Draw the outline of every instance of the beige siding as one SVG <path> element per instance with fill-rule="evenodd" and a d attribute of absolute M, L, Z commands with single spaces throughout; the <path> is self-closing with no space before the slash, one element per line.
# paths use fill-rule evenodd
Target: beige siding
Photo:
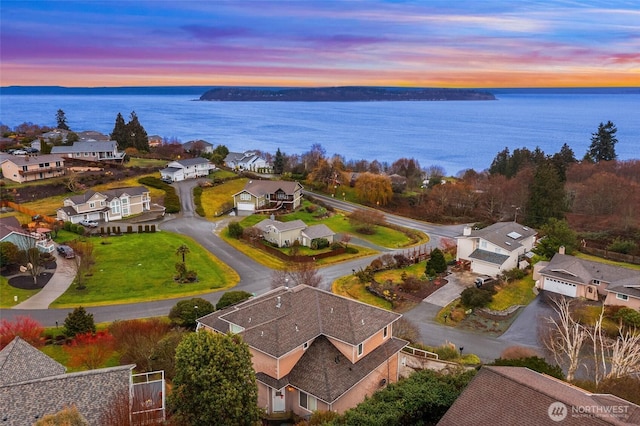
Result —
<path fill-rule="evenodd" d="M 624 306 L 636 310 L 640 310 L 640 299 L 629 296 L 627 301 L 623 300 L 617 298 L 615 292 L 609 292 L 605 300 L 604 305 L 619 306 Z"/>
<path fill-rule="evenodd" d="M 250 348 L 252 355 L 252 361 L 254 368 L 255 372 L 262 372 L 272 377 L 279 379 L 280 377 L 277 376 L 277 362 L 274 358 L 269 356 L 262 352 L 254 350 L 253 348 Z"/>

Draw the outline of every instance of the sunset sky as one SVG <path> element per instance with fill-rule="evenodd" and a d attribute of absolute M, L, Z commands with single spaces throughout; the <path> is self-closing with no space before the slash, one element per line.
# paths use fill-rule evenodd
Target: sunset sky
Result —
<path fill-rule="evenodd" d="M 621 1 L 513 1 L 509 0 L 383 1 L 370 0 L 354 1 L 263 1 L 249 0 L 227 1 L 42 1 L 2 0 L 0 7 L 1 85 L 124 86 L 233 85 L 256 86 L 331 86 L 354 85 L 436 87 L 519 87 L 640 86 L 640 1 Z"/>

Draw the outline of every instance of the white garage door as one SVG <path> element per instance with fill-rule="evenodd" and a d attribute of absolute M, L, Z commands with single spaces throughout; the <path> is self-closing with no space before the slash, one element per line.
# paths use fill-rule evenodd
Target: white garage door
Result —
<path fill-rule="evenodd" d="M 494 277 L 500 273 L 500 271 L 498 267 L 491 264 L 486 263 L 475 260 L 472 260 L 471 267 L 472 272 L 479 274 L 488 275 Z"/>
<path fill-rule="evenodd" d="M 547 291 L 556 293 L 572 297 L 576 297 L 577 291 L 577 285 L 573 284 L 551 278 L 545 277 L 543 284 L 543 289 Z"/>

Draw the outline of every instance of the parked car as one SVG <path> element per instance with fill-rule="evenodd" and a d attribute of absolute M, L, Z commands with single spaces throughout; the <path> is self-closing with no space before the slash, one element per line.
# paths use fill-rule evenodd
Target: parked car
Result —
<path fill-rule="evenodd" d="M 483 286 L 483 285 L 491 282 L 495 279 L 491 277 L 486 275 L 482 275 L 484 276 L 477 277 L 474 282 L 476 287 L 479 288 Z"/>
<path fill-rule="evenodd" d="M 84 220 L 80 221 L 80 223 L 81 225 L 86 227 L 95 228 L 98 226 L 98 222 L 94 221 L 87 220 Z"/>
<path fill-rule="evenodd" d="M 162 176 L 161 181 L 168 184 L 172 184 L 173 182 L 171 178 L 167 177 L 163 177 Z"/>
<path fill-rule="evenodd" d="M 59 245 L 57 248 L 58 253 L 62 256 L 68 259 L 74 258 L 75 256 L 74 250 L 69 246 L 67 245 Z"/>
<path fill-rule="evenodd" d="M 27 151 L 19 149 L 20 150 L 16 150 L 11 153 L 14 155 L 26 155 L 27 153 Z"/>

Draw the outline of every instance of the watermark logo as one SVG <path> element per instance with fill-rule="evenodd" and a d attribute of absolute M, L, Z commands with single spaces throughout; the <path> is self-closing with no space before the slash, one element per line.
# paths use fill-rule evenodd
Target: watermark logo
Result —
<path fill-rule="evenodd" d="M 548 417 L 553 421 L 560 422 L 569 416 L 573 418 L 613 418 L 628 419 L 628 406 L 624 405 L 588 405 L 570 406 L 570 408 L 562 402 L 557 401 L 550 404 L 547 411 Z"/>
<path fill-rule="evenodd" d="M 548 408 L 548 415 L 551 420 L 557 422 L 563 421 L 567 417 L 568 413 L 568 408 L 564 403 L 556 401 L 550 404 Z"/>

